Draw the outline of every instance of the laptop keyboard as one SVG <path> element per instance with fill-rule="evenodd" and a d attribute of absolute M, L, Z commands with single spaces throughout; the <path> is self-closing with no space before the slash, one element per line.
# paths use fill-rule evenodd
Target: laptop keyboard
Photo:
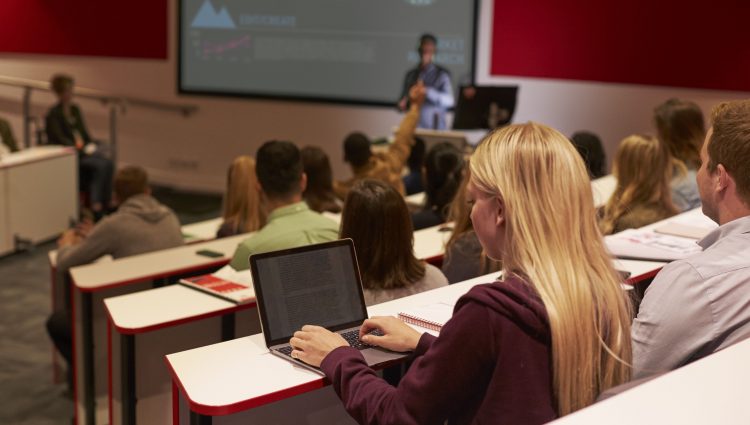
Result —
<path fill-rule="evenodd" d="M 359 340 L 359 331 L 360 330 L 356 329 L 351 331 L 339 334 L 349 343 L 349 345 L 356 349 L 361 350 L 372 347 L 372 345 L 367 344 Z M 276 348 L 276 352 L 277 351 L 287 356 L 291 356 L 291 353 L 293 349 L 290 345 L 287 345 L 282 347 Z M 376 329 L 369 333 L 372 335 L 379 336 L 383 336 L 382 332 Z"/>

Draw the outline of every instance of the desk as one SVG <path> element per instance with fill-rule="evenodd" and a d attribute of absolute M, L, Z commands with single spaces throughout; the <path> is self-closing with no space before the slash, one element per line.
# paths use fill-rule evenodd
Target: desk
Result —
<path fill-rule="evenodd" d="M 750 340 L 746 340 L 617 395 L 553 422 L 557 425 L 644 424 L 679 424 L 683 425 L 714 424 L 750 424 L 750 407 L 747 402 L 750 392 Z"/>
<path fill-rule="evenodd" d="M 414 251 L 416 258 L 421 259 L 440 268 L 445 252 L 445 245 L 450 238 L 452 231 L 452 223 L 445 224 L 414 231 Z"/>
<path fill-rule="evenodd" d="M 69 226 L 70 220 L 78 218 L 78 179 L 77 155 L 74 149 L 60 146 L 44 146 L 27 149 L 0 157 L 0 255 L 11 253 L 17 249 L 17 241 L 34 244 L 54 238 Z"/>
<path fill-rule="evenodd" d="M 346 422 L 347 416 L 338 398 L 320 375 L 270 354 L 266 348 L 262 333 L 247 337 L 165 356 L 173 379 L 173 419 L 175 424 L 186 423 L 189 415 L 191 423 L 210 424 L 214 415 L 217 424 L 240 423 L 314 423 L 308 419 L 316 415 L 324 423 Z M 494 281 L 498 272 L 369 307 L 368 312 L 369 316 L 384 315 L 394 315 L 406 309 L 438 302 L 454 302 L 475 285 Z M 661 263 L 636 262 L 616 262 L 617 267 L 632 272 L 631 282 L 635 282 L 652 272 L 654 267 L 660 267 Z"/>
<path fill-rule="evenodd" d="M 594 206 L 597 208 L 604 206 L 615 191 L 617 182 L 616 178 L 610 174 L 591 181 L 591 186 L 594 199 Z"/>
<path fill-rule="evenodd" d="M 181 230 L 183 235 L 183 238 L 186 244 L 191 244 L 197 242 L 215 239 L 217 232 L 223 221 L 223 218 L 218 217 L 216 218 L 207 220 L 182 226 Z"/>
<path fill-rule="evenodd" d="M 612 255 L 623 258 L 664 261 L 672 261 L 682 259 L 694 254 L 699 251 L 688 253 L 679 252 L 628 240 L 626 236 L 630 234 L 653 233 L 656 228 L 663 226 L 671 222 L 690 225 L 696 227 L 703 227 L 710 231 L 719 226 L 703 214 L 700 207 L 651 224 L 635 230 L 630 229 L 613 235 L 605 236 L 605 242 Z M 695 244 L 698 240 L 669 235 L 669 237 L 685 243 L 690 243 Z"/>
<path fill-rule="evenodd" d="M 108 362 L 109 424 L 162 424 L 170 422 L 170 376 L 160 359 L 168 353 L 193 348 L 260 332 L 260 325 L 254 303 L 238 305 L 180 285 L 163 287 L 105 299 L 104 303 L 108 316 Z"/>
<path fill-rule="evenodd" d="M 252 234 L 246 234 L 127 257 L 104 263 L 96 263 L 72 268 L 70 272 L 72 283 L 71 307 L 73 326 L 74 388 L 75 416 L 78 423 L 95 424 L 107 422 L 107 408 L 97 409 L 97 405 L 106 406 L 103 401 L 107 396 L 107 383 L 104 371 L 106 367 L 106 319 L 102 299 L 135 292 L 163 284 L 180 277 L 210 272 L 228 263 L 238 243 Z M 208 249 L 222 253 L 221 257 L 211 258 L 195 254 L 200 249 Z M 97 397 L 101 399 L 97 404 Z"/>

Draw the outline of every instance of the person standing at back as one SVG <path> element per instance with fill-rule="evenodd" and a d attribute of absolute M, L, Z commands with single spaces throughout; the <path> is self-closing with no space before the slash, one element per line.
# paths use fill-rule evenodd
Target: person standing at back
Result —
<path fill-rule="evenodd" d="M 270 141 L 263 144 L 258 150 L 256 156 L 256 171 L 258 180 L 268 213 L 266 224 L 258 233 L 241 242 L 236 249 L 230 264 L 236 270 L 244 270 L 249 268 L 249 255 L 334 240 L 338 239 L 338 225 L 333 221 L 310 209 L 303 199 L 303 195 L 307 182 L 299 149 L 293 143 L 286 141 Z"/>
<path fill-rule="evenodd" d="M 634 378 L 640 378 L 674 369 L 699 359 L 742 340 L 750 336 L 750 99 L 720 104 L 713 110 L 712 123 L 700 152 L 700 167 L 697 172 L 697 184 L 704 214 L 720 225 L 698 242 L 703 251 L 685 259 L 672 262 L 663 268 L 646 291 L 637 316 L 632 326 Z"/>

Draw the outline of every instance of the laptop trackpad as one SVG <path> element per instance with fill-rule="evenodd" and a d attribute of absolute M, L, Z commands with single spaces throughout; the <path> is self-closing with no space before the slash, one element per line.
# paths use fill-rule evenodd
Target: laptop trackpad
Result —
<path fill-rule="evenodd" d="M 406 357 L 409 353 L 400 353 L 388 351 L 383 349 L 375 348 L 368 348 L 360 351 L 369 366 L 377 365 L 383 363 L 388 362 Z"/>

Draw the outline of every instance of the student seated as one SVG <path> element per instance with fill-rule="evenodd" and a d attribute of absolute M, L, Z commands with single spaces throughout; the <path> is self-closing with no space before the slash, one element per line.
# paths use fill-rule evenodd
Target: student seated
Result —
<path fill-rule="evenodd" d="M 594 179 L 602 177 L 606 175 L 606 155 L 601 140 L 596 134 L 585 131 L 580 131 L 575 133 L 571 137 L 571 141 L 583 159 L 588 171 L 590 178 Z"/>
<path fill-rule="evenodd" d="M 163 205 L 151 196 L 147 174 L 142 168 L 130 166 L 119 170 L 114 180 L 114 194 L 119 206 L 115 212 L 99 221 L 96 225 L 84 224 L 77 229 L 71 229 L 63 233 L 58 242 L 56 282 L 65 282 L 69 268 L 90 263 L 103 256 L 110 255 L 115 259 L 178 246 L 184 244 L 180 224 L 177 217 L 171 209 Z M 55 345 L 66 360 L 71 364 L 71 338 L 68 305 L 61 310 L 54 312 L 47 322 L 48 331 Z"/>
<path fill-rule="evenodd" d="M 701 166 L 697 172 L 697 181 L 704 214 L 721 225 L 698 242 L 703 251 L 686 259 L 672 262 L 662 269 L 646 291 L 632 329 L 634 377 L 639 378 L 680 367 L 742 340 L 750 337 L 750 166 L 750 99 L 719 104 L 712 113 L 712 124 L 700 153 Z"/>
<path fill-rule="evenodd" d="M 51 81 L 51 87 L 58 99 L 58 103 L 49 110 L 46 116 L 45 128 L 48 143 L 75 147 L 78 153 L 79 175 L 82 189 L 88 192 L 90 206 L 95 216 L 100 217 L 103 213 L 104 209 L 110 207 L 112 184 L 113 165 L 111 160 L 102 155 L 98 150 L 86 127 L 80 108 L 72 102 L 74 82 L 73 78 L 66 75 L 59 74 L 54 76 Z"/>
<path fill-rule="evenodd" d="M 633 228 L 639 228 L 674 215 L 678 212 L 672 203 L 669 183 L 672 176 L 671 158 L 664 144 L 654 137 L 647 135 L 632 135 L 622 140 L 618 148 L 613 165 L 613 174 L 617 180 L 615 190 L 603 209 L 600 226 L 604 234 L 610 234 Z"/>
<path fill-rule="evenodd" d="M 424 140 L 419 137 L 415 137 L 411 152 L 407 160 L 408 174 L 402 177 L 406 195 L 410 195 L 422 192 L 424 191 L 423 180 L 423 171 L 426 149 Z"/>
<path fill-rule="evenodd" d="M 433 146 L 429 151 L 425 160 L 424 175 L 425 192 L 426 198 L 424 208 L 420 211 L 413 213 L 411 217 L 416 230 L 434 226 L 444 223 L 448 212 L 447 210 L 461 183 L 464 166 L 463 153 L 454 145 L 447 142 L 442 142 Z"/>
<path fill-rule="evenodd" d="M 695 103 L 678 99 L 669 99 L 654 110 L 654 119 L 659 139 L 667 146 L 674 161 L 671 183 L 672 197 L 673 202 L 679 211 L 685 211 L 699 207 L 701 201 L 696 182 L 696 174 L 700 164 L 700 149 L 706 134 L 702 111 Z"/>
<path fill-rule="evenodd" d="M 470 174 L 467 166 L 460 188 L 449 208 L 448 221 L 453 223 L 453 228 L 450 238 L 446 244 L 444 260 L 442 266 L 442 270 L 450 284 L 464 281 L 476 277 L 501 270 L 500 262 L 490 259 L 485 253 L 472 226 L 470 215 L 471 207 L 469 203 L 467 190 Z"/>
<path fill-rule="evenodd" d="M 230 263 L 235 270 L 244 270 L 249 268 L 249 255 L 334 240 L 338 239 L 338 225 L 333 221 L 311 210 L 304 201 L 302 195 L 306 187 L 307 179 L 303 169 L 300 151 L 293 143 L 286 141 L 270 141 L 263 144 L 258 150 L 256 156 L 256 173 L 268 215 L 266 224 L 255 234 L 239 244 Z"/>
<path fill-rule="evenodd" d="M 490 258 L 502 260 L 504 279 L 474 287 L 458 300 L 451 320 L 444 325 L 438 337 L 420 333 L 394 317 L 376 317 L 366 320 L 360 330 L 362 341 L 397 351 L 413 351 L 414 362 L 396 387 L 390 386 L 368 367 L 361 354 L 338 335 L 318 326 L 306 325 L 291 338 L 292 356 L 322 369 L 352 417 L 360 423 L 401 424 L 482 423 L 544 423 L 592 404 L 601 391 L 627 381 L 630 374 L 630 307 L 596 224 L 590 181 L 581 158 L 564 135 L 539 123 L 509 125 L 488 135 L 471 158 L 470 200 L 473 204 L 471 218 L 479 240 Z M 368 335 L 372 329 L 379 329 L 385 336 Z"/>
<path fill-rule="evenodd" d="M 361 180 L 354 185 L 346 199 L 342 216 L 340 238 L 351 238 L 354 242 L 362 278 L 366 305 L 372 305 L 439 287 L 445 286 L 449 283 L 439 269 L 416 258 L 413 249 L 413 231 L 407 206 L 402 196 L 387 184 L 373 180 Z"/>
<path fill-rule="evenodd" d="M 341 201 L 337 198 L 333 189 L 333 181 L 331 165 L 328 156 L 320 147 L 308 146 L 301 149 L 301 154 L 304 171 L 307 177 L 307 186 L 303 194 L 304 200 L 312 210 L 320 213 L 327 212 L 339 214 L 342 210 Z"/>
<path fill-rule="evenodd" d="M 222 215 L 223 221 L 217 232 L 217 238 L 257 231 L 265 224 L 266 218 L 265 212 L 261 202 L 261 198 L 255 168 L 255 161 L 252 157 L 244 155 L 236 158 L 232 163 L 228 171 L 227 180 L 227 189 L 223 202 L 223 211 Z"/>
<path fill-rule="evenodd" d="M 6 119 L 0 118 L 0 156 L 6 153 L 16 152 L 19 150 L 10 124 Z"/>
<path fill-rule="evenodd" d="M 357 181 L 368 178 L 382 181 L 394 187 L 403 196 L 405 192 L 401 176 L 405 162 L 409 156 L 414 142 L 414 133 L 419 116 L 419 112 L 425 96 L 425 89 L 423 85 L 416 85 L 410 92 L 411 105 L 408 112 L 404 117 L 396 133 L 394 142 L 388 146 L 387 152 L 372 153 L 369 139 L 362 133 L 353 133 L 347 136 L 344 142 L 344 160 L 350 165 L 353 175 L 350 179 L 343 181 L 337 181 L 334 185 L 335 192 L 340 199 L 344 199 L 351 188 Z"/>

